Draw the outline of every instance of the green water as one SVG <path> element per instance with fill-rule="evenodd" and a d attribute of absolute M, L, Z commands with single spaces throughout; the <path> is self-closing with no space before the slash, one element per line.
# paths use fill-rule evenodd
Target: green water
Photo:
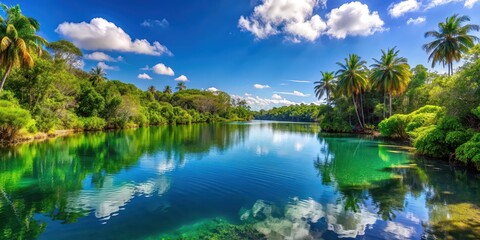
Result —
<path fill-rule="evenodd" d="M 366 137 L 321 135 L 317 125 L 311 124 L 254 121 L 247 123 L 238 123 L 161 127 L 109 132 L 88 133 L 10 147 L 0 148 L 0 239 L 185 239 L 330 239 L 347 238 L 370 239 L 480 239 L 480 176 L 459 167 L 452 167 L 443 162 L 415 158 L 405 147 Z"/>

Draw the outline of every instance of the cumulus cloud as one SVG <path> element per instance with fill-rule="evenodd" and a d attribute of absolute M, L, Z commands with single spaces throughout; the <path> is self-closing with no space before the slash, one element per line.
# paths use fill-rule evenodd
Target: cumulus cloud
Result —
<path fill-rule="evenodd" d="M 118 70 L 120 69 L 116 66 L 112 66 L 108 65 L 107 64 L 103 62 L 99 62 L 97 65 L 97 67 L 99 67 L 103 69 L 104 70 Z"/>
<path fill-rule="evenodd" d="M 84 57 L 85 59 L 90 60 L 98 61 L 113 62 L 122 61 L 123 59 L 123 57 L 119 56 L 115 58 L 110 56 L 109 55 L 102 52 L 92 52 L 94 53 L 86 54 Z"/>
<path fill-rule="evenodd" d="M 448 4 L 454 2 L 461 2 L 464 0 L 430 0 L 425 9 L 428 10 L 428 9 L 443 5 Z M 464 6 L 468 8 L 474 7 L 472 6 L 479 0 L 465 0 Z"/>
<path fill-rule="evenodd" d="M 467 8 L 471 8 L 469 9 L 473 8 L 473 6 L 480 0 L 466 0 L 464 4 L 464 6 Z"/>
<path fill-rule="evenodd" d="M 142 79 L 151 80 L 152 79 L 148 74 L 144 73 L 143 74 L 139 74 L 137 77 L 137 78 Z"/>
<path fill-rule="evenodd" d="M 184 75 L 182 75 L 180 76 L 176 78 L 175 77 L 175 81 L 179 81 L 184 82 L 189 81 L 187 77 Z"/>
<path fill-rule="evenodd" d="M 92 50 L 109 50 L 159 56 L 163 54 L 172 55 L 168 48 L 157 41 L 151 43 L 145 39 L 133 39 L 121 28 L 103 18 L 93 18 L 89 23 L 85 22 L 78 23 L 66 22 L 60 24 L 55 31 L 64 37 L 72 41 L 77 46 L 83 49 Z"/>
<path fill-rule="evenodd" d="M 332 9 L 330 13 L 327 15 L 328 21 L 327 20 L 328 29 L 327 33 L 331 36 L 338 39 L 343 39 L 347 36 L 366 36 L 374 34 L 376 32 L 381 32 L 387 30 L 383 27 L 385 23 L 381 19 L 377 11 L 370 12 L 368 5 L 356 1 L 341 5 L 339 8 Z"/>
<path fill-rule="evenodd" d="M 407 24 L 411 24 L 416 25 L 422 23 L 426 21 L 426 18 L 424 17 L 416 17 L 418 18 L 413 19 L 415 18 L 410 18 L 407 20 Z"/>
<path fill-rule="evenodd" d="M 319 15 L 313 14 L 314 9 L 321 3 L 323 6 L 327 1 L 309 0 L 262 0 L 262 3 L 254 8 L 253 12 L 249 17 L 241 16 L 239 20 L 238 25 L 242 30 L 250 32 L 254 35 L 256 39 L 264 39 L 270 36 L 282 33 L 285 35 L 285 39 L 295 42 L 299 42 L 302 40 L 315 41 L 327 27 L 325 23 Z"/>
<path fill-rule="evenodd" d="M 254 83 L 254 87 L 258 89 L 262 89 L 269 88 L 271 87 L 269 85 L 255 84 Z"/>
<path fill-rule="evenodd" d="M 153 19 L 147 19 L 143 21 L 140 25 L 144 27 L 153 27 L 157 26 L 163 28 L 167 28 L 169 25 L 169 23 L 165 18 L 161 20 Z"/>
<path fill-rule="evenodd" d="M 292 91 L 294 92 L 275 92 L 273 93 L 284 95 L 290 95 L 302 97 L 307 97 L 311 95 L 309 94 L 305 94 L 301 92 L 297 91 Z"/>
<path fill-rule="evenodd" d="M 280 100 L 284 98 L 283 97 L 277 94 L 273 94 L 271 98 L 276 100 Z"/>
<path fill-rule="evenodd" d="M 173 69 L 164 65 L 163 63 L 160 63 L 151 68 L 156 74 L 169 76 L 173 76 L 175 75 Z"/>
<path fill-rule="evenodd" d="M 331 10 L 326 16 L 326 22 L 318 15 L 313 12 L 321 3 L 322 7 L 326 5 L 326 1 L 312 0 L 262 0 L 260 5 L 257 5 L 250 16 L 241 16 L 238 23 L 239 28 L 253 34 L 257 40 L 264 39 L 277 34 L 284 34 L 284 39 L 297 43 L 303 40 L 314 41 L 324 34 L 340 39 L 350 36 L 366 36 L 386 30 L 383 22 L 376 11 L 370 12 L 368 5 L 356 1 L 344 4 L 337 8 Z"/>
<path fill-rule="evenodd" d="M 391 17 L 397 18 L 405 14 L 406 13 L 418 10 L 420 6 L 420 3 L 415 0 L 406 0 L 393 4 L 391 4 L 388 10 L 389 13 Z"/>
<path fill-rule="evenodd" d="M 218 92 L 219 90 L 218 89 L 214 87 L 209 87 L 211 88 L 207 88 L 206 91 L 213 92 Z"/>
<path fill-rule="evenodd" d="M 142 70 L 152 70 L 152 68 L 151 68 L 147 65 L 144 67 L 139 69 Z"/>

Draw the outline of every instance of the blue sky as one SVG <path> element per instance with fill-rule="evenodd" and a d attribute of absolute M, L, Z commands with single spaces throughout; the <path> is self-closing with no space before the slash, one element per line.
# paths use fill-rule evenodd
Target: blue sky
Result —
<path fill-rule="evenodd" d="M 386 1 L 373 0 L 351 1 L 316 0 L 241 0 L 117 1 L 74 1 L 52 0 L 30 1 L 3 1 L 8 5 L 20 4 L 24 14 L 36 18 L 41 24 L 41 34 L 50 41 L 67 39 L 77 44 L 84 52 L 83 69 L 88 70 L 99 64 L 105 68 L 109 79 L 115 79 L 134 84 L 143 89 L 151 85 L 161 89 L 166 85 L 174 86 L 180 80 L 187 80 L 187 87 L 202 89 L 215 88 L 246 99 L 256 109 L 302 102 L 309 103 L 316 101 L 313 94 L 313 81 L 320 79 L 320 71 L 336 71 L 336 62 L 341 61 L 350 53 L 357 53 L 370 63 L 380 55 L 380 50 L 396 46 L 402 55 L 408 58 L 410 65 L 422 64 L 429 66 L 426 53 L 420 47 L 427 41 L 423 36 L 425 31 L 436 29 L 438 22 L 455 13 L 470 16 L 473 23 L 480 24 L 480 0 L 408 0 Z"/>

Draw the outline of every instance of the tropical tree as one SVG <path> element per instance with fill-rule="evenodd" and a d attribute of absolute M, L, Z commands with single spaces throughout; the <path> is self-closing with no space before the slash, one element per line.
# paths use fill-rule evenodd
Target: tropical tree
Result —
<path fill-rule="evenodd" d="M 157 92 L 157 88 L 156 90 L 155 86 L 151 85 L 153 86 L 148 87 L 147 91 L 153 94 L 155 94 Z"/>
<path fill-rule="evenodd" d="M 77 67 L 81 57 L 83 56 L 81 50 L 72 43 L 66 40 L 60 40 L 58 41 L 49 43 L 47 46 L 48 50 L 49 49 L 53 52 L 55 60 L 63 60 L 68 65 L 70 69 Z"/>
<path fill-rule="evenodd" d="M 335 77 L 334 72 L 321 72 L 322 77 L 323 78 L 319 81 L 314 82 L 315 86 L 314 89 L 316 97 L 320 100 L 323 96 L 327 96 L 326 97 L 327 104 L 329 104 L 331 99 L 331 95 L 335 87 L 335 81 L 334 83 Z"/>
<path fill-rule="evenodd" d="M 95 85 L 105 81 L 106 79 L 106 74 L 104 70 L 99 66 L 92 68 L 89 74 L 90 74 L 90 80 L 94 86 Z"/>
<path fill-rule="evenodd" d="M 0 92 L 1 92 L 8 76 L 14 68 L 21 67 L 33 67 L 34 61 L 33 55 L 36 50 L 41 55 L 42 47 L 48 42 L 44 39 L 36 34 L 39 29 L 39 24 L 35 19 L 24 16 L 21 12 L 19 5 L 13 7 L 9 7 L 4 4 L 0 5 L 7 16 L 6 20 L 0 17 L 0 66 L 5 68 L 5 69 L 0 86 Z"/>
<path fill-rule="evenodd" d="M 368 85 L 367 70 L 366 66 L 366 61 L 362 60 L 358 55 L 354 54 L 350 54 L 349 57 L 344 59 L 345 63 L 336 62 L 340 69 L 336 72 L 337 82 L 338 80 L 337 89 L 338 93 L 347 96 L 351 96 L 359 123 L 360 127 L 363 129 L 365 124 L 364 119 L 362 97 L 362 93 L 367 89 Z M 359 106 L 362 110 L 360 118 Z"/>
<path fill-rule="evenodd" d="M 166 85 L 163 92 L 167 94 L 172 94 L 172 90 L 171 86 L 167 85 L 167 87 Z"/>
<path fill-rule="evenodd" d="M 184 82 L 179 82 L 177 85 L 176 89 L 179 91 L 184 90 L 187 88 Z"/>
<path fill-rule="evenodd" d="M 447 66 L 449 75 L 453 75 L 453 62 L 461 60 L 461 55 L 467 53 L 469 49 L 475 45 L 475 42 L 479 40 L 479 38 L 473 35 L 469 35 L 469 32 L 474 31 L 479 31 L 479 25 L 471 24 L 462 25 L 471 19 L 467 16 L 460 16 L 456 14 L 450 17 L 447 17 L 445 21 L 438 24 L 438 31 L 429 31 L 425 33 L 425 37 L 431 37 L 436 38 L 431 42 L 423 45 L 423 48 L 429 55 L 428 61 L 432 61 L 432 68 L 438 63 L 442 63 L 443 67 Z"/>
<path fill-rule="evenodd" d="M 382 50 L 382 55 L 380 59 L 381 60 L 373 59 L 375 63 L 371 65 L 372 69 L 370 76 L 370 80 L 373 87 L 383 92 L 384 96 L 384 107 L 386 104 L 386 98 L 387 92 L 389 97 L 389 116 L 393 115 L 392 114 L 392 95 L 398 95 L 403 93 L 407 88 L 410 81 L 411 75 L 410 67 L 407 62 L 406 58 L 398 56 L 399 51 L 394 48 L 391 48 L 386 51 Z M 385 119 L 385 106 L 383 109 L 383 116 Z"/>

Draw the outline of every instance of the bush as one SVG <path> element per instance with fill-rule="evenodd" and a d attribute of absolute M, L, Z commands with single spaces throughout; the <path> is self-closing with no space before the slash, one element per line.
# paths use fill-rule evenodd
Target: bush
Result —
<path fill-rule="evenodd" d="M 455 152 L 456 156 L 456 159 L 465 163 L 469 163 L 469 162 L 473 163 L 478 170 L 480 170 L 480 133 L 477 133 L 469 140 L 465 143 L 458 147 Z"/>
<path fill-rule="evenodd" d="M 409 116 L 402 114 L 396 114 L 380 122 L 378 127 L 382 135 L 390 137 L 405 138 L 409 137 L 408 136 L 405 129 L 406 129 L 407 125 L 407 117 Z"/>
<path fill-rule="evenodd" d="M 82 121 L 84 126 L 84 130 L 94 131 L 103 130 L 106 126 L 106 122 L 103 118 L 95 117 L 89 117 L 87 118 L 82 118 Z"/>
<path fill-rule="evenodd" d="M 174 123 L 179 124 L 189 124 L 192 122 L 192 118 L 188 112 L 183 109 L 179 107 L 174 107 L 173 110 L 174 119 Z"/>
<path fill-rule="evenodd" d="M 31 131 L 35 129 L 33 125 L 35 124 L 31 117 L 30 113 L 26 110 L 11 102 L 4 100 L 0 100 L 0 139 L 11 140 L 15 137 L 22 128 L 27 128 Z"/>

